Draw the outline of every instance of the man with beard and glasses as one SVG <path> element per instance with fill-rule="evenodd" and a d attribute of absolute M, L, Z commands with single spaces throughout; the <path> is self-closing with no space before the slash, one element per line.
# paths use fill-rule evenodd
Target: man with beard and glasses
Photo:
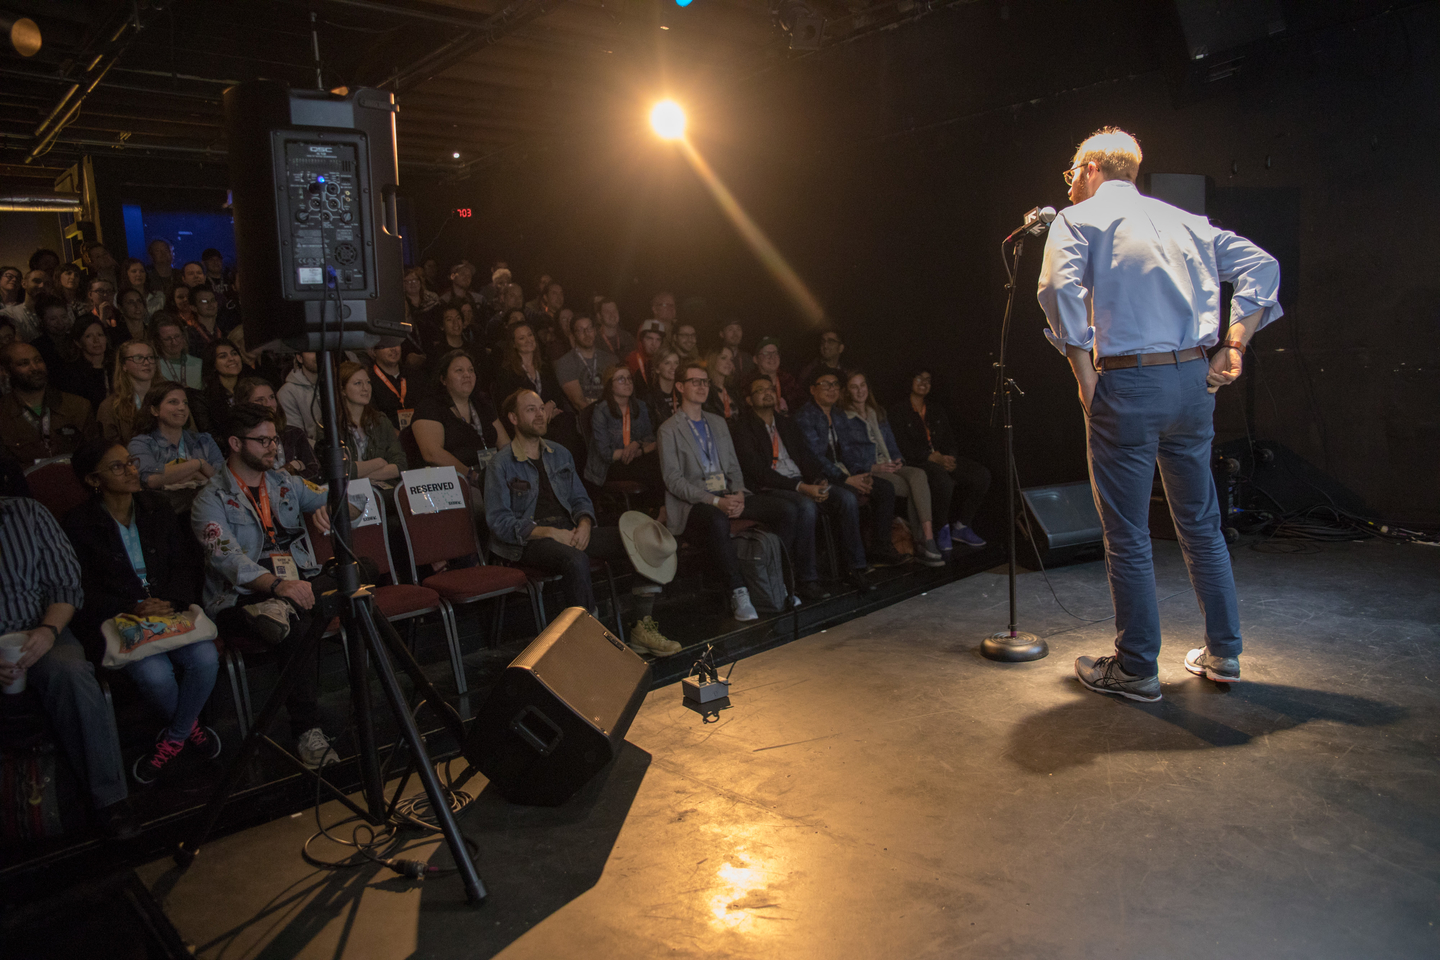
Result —
<path fill-rule="evenodd" d="M 14 341 L 0 351 L 0 361 L 10 378 L 11 392 L 0 399 L 0 441 L 9 452 L 23 464 L 72 453 L 83 441 L 96 435 L 97 428 L 92 407 L 87 400 L 59 390 L 50 384 L 46 364 L 40 353 L 31 345 Z"/>
<path fill-rule="evenodd" d="M 276 467 L 278 437 L 272 412 L 256 404 L 240 404 L 230 410 L 226 432 L 227 468 L 216 472 L 194 501 L 190 520 L 205 558 L 204 608 L 223 634 L 243 633 L 269 646 L 308 649 L 286 703 L 298 759 L 312 769 L 339 760 L 319 725 L 317 656 L 318 638 L 330 620 L 316 609 L 316 599 L 335 586 L 333 579 L 321 575 L 305 533 L 304 515 L 312 514 L 321 533 L 329 530 L 326 495 Z"/>
<path fill-rule="evenodd" d="M 619 564 L 633 563 L 621 528 L 627 528 L 640 558 L 635 569 L 648 578 L 662 577 L 667 581 L 674 573 L 675 540 L 660 525 L 637 513 L 626 513 L 619 527 L 596 527 L 594 508 L 567 449 L 544 440 L 548 421 L 544 402 L 535 391 L 520 389 L 505 399 L 501 415 L 515 432 L 515 439 L 494 456 L 486 473 L 485 503 L 491 553 L 549 573 L 561 573 L 568 606 L 578 606 L 597 614 L 590 567 L 592 558 Z M 650 612 L 660 588 L 658 581 L 636 585 L 633 591 L 637 617 L 628 639 L 642 651 L 665 655 L 678 652 L 682 645 L 661 635 Z M 650 537 L 654 555 L 645 553 L 645 538 Z"/>

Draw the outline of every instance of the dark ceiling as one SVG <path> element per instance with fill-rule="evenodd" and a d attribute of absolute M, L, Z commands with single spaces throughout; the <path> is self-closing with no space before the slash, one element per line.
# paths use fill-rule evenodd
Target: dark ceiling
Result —
<path fill-rule="evenodd" d="M 463 170 L 517 145 L 558 134 L 582 136 L 587 129 L 635 116 L 663 92 L 722 88 L 805 54 L 963 0 L 695 0 L 684 9 L 667 0 L 174 0 L 0 0 L 0 14 L 30 16 L 40 27 L 44 46 L 29 59 L 0 42 L 0 179 L 50 178 L 84 154 L 218 158 L 224 155 L 221 94 L 228 85 L 253 78 L 280 79 L 300 88 L 317 86 L 315 44 L 324 87 L 378 86 L 397 93 L 398 150 L 402 167 Z"/>

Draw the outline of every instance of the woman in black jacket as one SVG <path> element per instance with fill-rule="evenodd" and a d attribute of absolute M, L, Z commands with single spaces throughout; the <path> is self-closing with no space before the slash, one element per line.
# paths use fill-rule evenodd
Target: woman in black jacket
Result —
<path fill-rule="evenodd" d="M 95 495 L 67 515 L 63 525 L 75 549 L 81 568 L 84 605 L 74 619 L 75 632 L 93 653 L 103 649 L 101 623 L 120 614 L 151 616 L 183 612 L 199 599 L 196 562 L 182 547 L 189 532 L 181 532 L 174 513 L 165 497 L 141 488 L 137 463 L 124 446 L 99 439 L 82 445 L 70 459 L 75 474 Z M 151 751 L 137 760 L 132 771 L 139 783 L 152 783 L 186 749 L 211 760 L 220 753 L 220 743 L 214 731 L 198 723 L 199 714 L 211 694 L 218 670 L 218 657 L 214 642 L 201 641 L 135 661 L 123 668 L 151 704 L 168 719 Z"/>
<path fill-rule="evenodd" d="M 928 402 L 932 386 L 932 371 L 922 366 L 910 373 L 908 398 L 890 406 L 888 410 L 890 423 L 905 461 L 924 470 L 930 487 L 937 543 L 943 554 L 957 544 L 982 548 L 987 543 L 969 527 L 990 483 L 990 472 L 983 465 L 959 456 L 955 437 L 943 409 Z"/>

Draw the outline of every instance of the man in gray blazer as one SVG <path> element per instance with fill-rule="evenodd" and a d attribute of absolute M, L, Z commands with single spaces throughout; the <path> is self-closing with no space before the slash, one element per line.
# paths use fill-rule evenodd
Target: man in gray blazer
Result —
<path fill-rule="evenodd" d="M 729 431 L 723 418 L 702 409 L 711 385 L 704 363 L 688 362 L 677 379 L 682 401 L 679 410 L 659 428 L 658 439 L 666 498 L 667 526 L 673 535 L 686 538 L 704 553 L 729 584 L 732 615 L 741 622 L 759 619 L 749 597 L 730 536 L 729 522 L 733 519 L 750 519 L 765 524 L 787 544 L 794 543 L 795 510 L 787 501 L 747 491 Z"/>

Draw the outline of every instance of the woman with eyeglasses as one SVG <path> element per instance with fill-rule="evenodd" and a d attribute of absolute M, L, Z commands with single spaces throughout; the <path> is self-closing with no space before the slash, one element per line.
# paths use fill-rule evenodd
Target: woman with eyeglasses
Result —
<path fill-rule="evenodd" d="M 987 543 L 969 527 L 990 484 L 990 471 L 977 462 L 958 456 L 958 444 L 943 407 L 931 401 L 932 373 L 931 368 L 922 366 L 910 373 L 908 398 L 889 407 L 889 417 L 900 451 L 909 463 L 924 470 L 930 488 L 937 545 L 942 553 L 951 551 L 956 545 L 977 548 Z"/>
<path fill-rule="evenodd" d="M 315 483 L 322 483 L 321 469 L 308 437 L 303 427 L 287 423 L 283 409 L 279 403 L 274 388 L 270 382 L 261 377 L 244 377 L 237 382 L 234 393 L 235 405 L 254 403 L 266 408 L 274 414 L 278 441 L 276 460 L 276 468 Z"/>
<path fill-rule="evenodd" d="M 598 486 L 610 480 L 628 480 L 644 484 L 652 491 L 661 490 L 661 475 L 655 430 L 652 425 L 647 407 L 635 397 L 635 377 L 624 364 L 610 368 L 602 375 L 602 396 L 593 406 L 590 434 L 590 446 L 584 474 L 585 479 Z"/>
<path fill-rule="evenodd" d="M 189 496 L 171 497 L 171 505 L 178 510 L 188 509 L 195 488 L 206 481 L 224 466 L 224 457 L 210 435 L 195 431 L 186 389 L 175 382 L 161 381 L 152 385 L 145 398 L 135 424 L 136 433 L 128 445 L 129 452 L 138 459 L 141 482 L 146 489 L 159 491 L 168 487 L 189 487 Z"/>
<path fill-rule="evenodd" d="M 127 444 L 134 435 L 137 417 L 156 375 L 158 354 L 148 341 L 136 339 L 125 342 L 117 349 L 110 393 L 98 407 L 97 416 L 104 438 L 112 443 Z"/>
<path fill-rule="evenodd" d="M 105 621 L 121 614 L 155 616 L 178 613 L 199 602 L 199 566 L 182 546 L 194 538 L 186 536 L 164 497 L 143 489 L 138 459 L 123 446 L 98 439 L 82 445 L 71 457 L 72 470 L 93 493 L 91 499 L 68 513 L 63 526 L 73 545 L 80 565 L 84 601 L 71 626 L 94 660 L 102 658 L 105 643 L 99 629 Z M 199 715 L 212 691 L 219 665 L 214 642 L 202 641 L 140 659 L 123 668 L 164 722 L 152 748 L 136 761 L 131 772 L 140 784 L 154 783 L 185 751 L 207 760 L 219 755 L 221 743 L 213 730 L 199 723 Z"/>

